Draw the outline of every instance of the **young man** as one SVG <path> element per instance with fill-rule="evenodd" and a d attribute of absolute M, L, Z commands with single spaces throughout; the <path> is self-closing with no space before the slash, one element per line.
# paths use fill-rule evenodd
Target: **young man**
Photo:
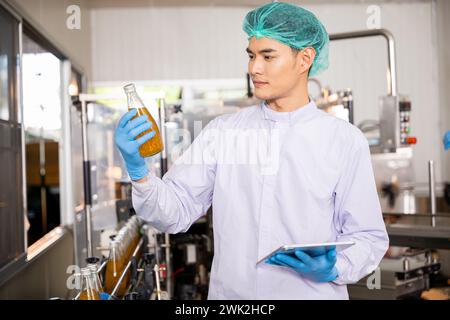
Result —
<path fill-rule="evenodd" d="M 244 29 L 249 37 L 248 53 L 249 59 L 248 69 L 254 84 L 256 97 L 264 101 L 259 105 L 246 108 L 237 113 L 220 116 L 209 123 L 188 149 L 161 179 L 149 174 L 143 158 L 139 155 L 138 146 L 155 134 L 151 132 L 137 142 L 133 138 L 151 127 L 144 117 L 130 120 L 136 114 L 130 111 L 122 118 L 116 131 L 116 143 L 124 158 L 133 184 L 133 204 L 137 214 L 161 231 L 171 233 L 184 232 L 213 205 L 214 257 L 210 279 L 209 299 L 348 299 L 346 284 L 356 282 L 376 268 L 388 247 L 388 240 L 375 185 L 368 144 L 364 136 L 356 127 L 319 110 L 309 98 L 307 88 L 308 76 L 327 68 L 328 36 L 325 29 L 313 14 L 297 6 L 275 1 L 249 12 L 244 20 Z M 256 266 L 259 260 L 278 247 L 285 244 L 317 243 L 331 241 L 354 241 L 355 245 L 341 252 L 333 250 L 314 257 L 298 250 L 294 256 L 280 255 Z"/>

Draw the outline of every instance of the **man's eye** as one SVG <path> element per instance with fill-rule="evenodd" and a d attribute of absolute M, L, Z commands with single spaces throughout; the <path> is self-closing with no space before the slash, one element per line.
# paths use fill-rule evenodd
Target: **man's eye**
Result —
<path fill-rule="evenodd" d="M 254 57 L 255 56 L 249 55 L 249 59 L 253 59 Z"/>
<path fill-rule="evenodd" d="M 267 60 L 270 60 L 274 57 L 270 56 L 265 56 L 263 57 Z"/>

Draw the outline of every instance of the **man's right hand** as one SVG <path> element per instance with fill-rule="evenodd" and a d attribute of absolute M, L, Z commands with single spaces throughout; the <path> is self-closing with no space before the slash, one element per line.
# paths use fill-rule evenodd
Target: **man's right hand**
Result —
<path fill-rule="evenodd" d="M 143 115 L 131 120 L 137 113 L 137 109 L 132 109 L 132 110 L 124 114 L 120 120 L 115 131 L 115 142 L 125 162 L 131 180 L 140 180 L 148 175 L 148 169 L 144 159 L 139 152 L 139 147 L 153 137 L 156 133 L 152 131 L 135 140 L 136 137 L 143 132 L 149 130 L 152 125 L 147 116 Z"/>
<path fill-rule="evenodd" d="M 334 248 L 320 255 L 315 255 L 313 256 L 301 250 L 295 250 L 294 256 L 284 253 L 279 253 L 267 260 L 266 263 L 288 267 L 298 272 L 299 274 L 316 282 L 330 282 L 335 280 L 338 276 L 338 272 L 335 266 L 337 253 L 335 248 Z"/>

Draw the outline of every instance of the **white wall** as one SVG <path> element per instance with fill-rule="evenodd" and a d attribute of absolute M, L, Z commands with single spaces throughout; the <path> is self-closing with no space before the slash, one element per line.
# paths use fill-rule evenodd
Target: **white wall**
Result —
<path fill-rule="evenodd" d="M 242 20 L 247 10 L 242 8 L 188 7 L 148 7 L 126 8 L 115 8 L 93 9 L 91 13 L 92 29 L 92 41 L 93 81 L 151 80 L 221 78 L 228 78 L 245 77 L 246 68 L 246 55 L 245 51 L 246 40 L 241 31 Z"/>
<path fill-rule="evenodd" d="M 251 7 L 233 7 L 205 6 L 183 7 L 144 6 L 126 7 L 122 6 L 93 7 L 91 11 L 93 81 L 110 81 L 188 79 L 240 78 L 245 75 L 247 60 L 245 49 L 247 42 L 246 37 L 241 28 L 242 20 Z M 436 20 L 433 14 L 433 1 L 377 2 L 381 9 L 381 27 L 390 30 L 397 40 L 398 76 L 399 93 L 408 95 L 412 102 L 412 134 L 418 136 L 418 144 L 414 148 L 414 169 L 417 181 L 427 182 L 427 159 L 437 160 L 437 180 L 442 181 L 442 128 L 439 117 L 443 114 L 439 104 L 439 90 L 448 83 L 448 74 L 439 74 L 435 33 Z M 377 117 L 377 98 L 387 92 L 386 77 L 386 65 L 387 57 L 385 43 L 382 38 L 332 42 L 330 56 L 330 69 L 320 78 L 324 85 L 330 85 L 332 89 L 353 88 L 357 121 Z M 330 33 L 359 30 L 365 30 L 368 16 L 366 10 L 369 4 L 357 3 L 327 3 L 313 4 L 309 1 L 305 7 L 313 11 L 323 22 Z M 450 179 L 448 170 L 445 179 Z M 448 31 L 441 36 L 448 36 Z M 444 46 L 448 48 L 448 41 Z"/>

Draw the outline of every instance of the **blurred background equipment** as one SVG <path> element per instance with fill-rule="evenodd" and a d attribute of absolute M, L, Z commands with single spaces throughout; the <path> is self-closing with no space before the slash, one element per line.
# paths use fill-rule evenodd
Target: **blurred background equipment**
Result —
<path fill-rule="evenodd" d="M 358 108 L 358 103 L 353 101 L 352 90 L 348 89 L 334 93 L 328 88 L 324 88 L 316 78 L 309 80 L 321 89 L 316 99 L 317 106 L 324 111 L 358 126 L 367 137 L 372 155 L 375 177 L 382 207 L 390 239 L 391 249 L 380 264 L 378 271 L 363 279 L 357 284 L 349 286 L 350 299 L 418 299 L 424 291 L 431 287 L 444 285 L 449 270 L 446 263 L 442 270 L 438 259 L 448 259 L 450 246 L 448 239 L 450 232 L 450 203 L 445 196 L 444 188 L 446 184 L 435 180 L 435 165 L 431 159 L 428 163 L 428 182 L 416 182 L 412 168 L 413 148 L 418 138 L 411 136 L 411 101 L 405 96 L 399 96 L 397 92 L 396 43 L 392 33 L 387 30 L 379 29 L 330 35 L 330 40 L 356 39 L 366 37 L 382 36 L 386 39 L 388 55 L 387 73 L 388 95 L 379 98 L 379 120 L 367 119 L 354 123 L 354 110 Z M 379 290 L 372 290 L 368 282 L 378 276 L 381 283 Z M 395 255 L 390 254 L 400 246 L 404 246 L 407 250 Z"/>

